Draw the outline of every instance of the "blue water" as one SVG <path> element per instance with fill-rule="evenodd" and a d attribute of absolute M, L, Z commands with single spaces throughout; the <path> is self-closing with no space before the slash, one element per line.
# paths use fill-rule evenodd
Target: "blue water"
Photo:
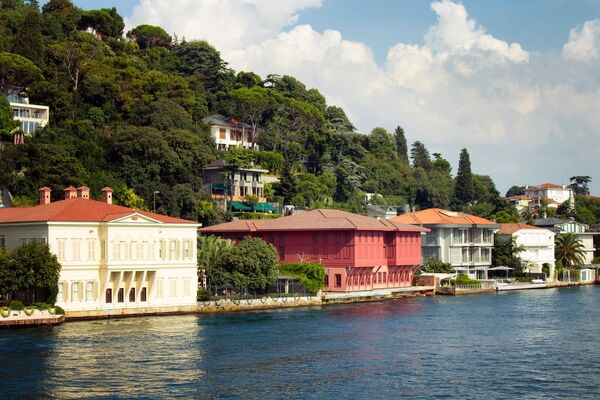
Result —
<path fill-rule="evenodd" d="M 56 328 L 0 331 L 0 398 L 116 398 L 295 399 L 496 398 L 503 399 L 600 398 L 600 286 L 458 297 L 417 298 L 317 308 L 219 315 L 155 317 L 68 323 Z"/>

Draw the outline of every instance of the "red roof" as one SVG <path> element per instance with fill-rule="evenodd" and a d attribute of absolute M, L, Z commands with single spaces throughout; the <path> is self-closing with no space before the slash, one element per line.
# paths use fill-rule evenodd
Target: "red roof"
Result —
<path fill-rule="evenodd" d="M 499 231 L 498 230 L 498 234 L 507 235 L 512 234 L 520 230 L 527 229 L 543 229 L 538 227 L 522 223 L 502 223 Z"/>
<path fill-rule="evenodd" d="M 475 224 L 480 225 L 497 225 L 495 222 L 476 216 L 464 213 L 435 208 L 433 208 L 405 214 L 392 218 L 391 221 L 416 225 L 456 224 L 457 225 L 471 225 Z"/>
<path fill-rule="evenodd" d="M 60 222 L 108 222 L 123 218 L 134 213 L 140 214 L 164 223 L 176 223 L 195 224 L 196 222 L 144 211 L 83 198 L 73 198 L 54 202 L 44 205 L 39 205 L 31 207 L 18 207 L 4 208 L 0 209 L 0 223 L 37 222 L 51 221 Z"/>
<path fill-rule="evenodd" d="M 536 186 L 534 187 L 530 187 L 525 190 L 527 190 L 532 191 L 530 190 L 547 189 L 552 189 L 563 188 L 561 187 L 563 186 L 552 183 L 548 183 L 548 182 Z"/>
<path fill-rule="evenodd" d="M 369 217 L 338 210 L 328 209 L 318 209 L 299 213 L 290 216 L 269 220 L 237 220 L 230 222 L 199 229 L 203 233 L 249 232 L 264 231 L 290 231 L 323 230 L 356 230 L 379 231 L 397 231 L 428 232 L 429 229 L 413 226 L 388 220 Z"/>

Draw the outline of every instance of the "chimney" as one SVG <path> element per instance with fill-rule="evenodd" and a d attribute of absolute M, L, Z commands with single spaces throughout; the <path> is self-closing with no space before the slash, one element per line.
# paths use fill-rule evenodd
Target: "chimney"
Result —
<path fill-rule="evenodd" d="M 77 190 L 75 187 L 71 186 L 70 186 L 64 189 L 64 198 L 65 200 L 75 198 L 77 197 Z"/>
<path fill-rule="evenodd" d="M 113 190 L 109 187 L 105 187 L 101 190 L 102 196 L 102 201 L 106 203 L 107 204 L 112 204 L 112 194 Z"/>
<path fill-rule="evenodd" d="M 76 189 L 77 197 L 80 198 L 89 199 L 89 193 L 90 189 L 89 188 L 85 186 L 81 186 Z"/>
<path fill-rule="evenodd" d="M 43 205 L 48 204 L 51 202 L 50 193 L 51 193 L 51 189 L 45 186 L 38 190 L 39 192 L 39 205 Z"/>

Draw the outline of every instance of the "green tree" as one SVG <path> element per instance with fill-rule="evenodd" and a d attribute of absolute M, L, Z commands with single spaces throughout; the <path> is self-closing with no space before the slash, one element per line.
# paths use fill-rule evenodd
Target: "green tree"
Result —
<path fill-rule="evenodd" d="M 33 289 L 34 293 L 45 292 L 48 297 L 43 299 L 33 299 L 36 300 L 43 300 L 50 303 L 54 303 L 56 296 L 61 267 L 55 255 L 52 254 L 48 245 L 33 241 L 22 245 L 12 252 L 10 266 L 21 275 L 21 278 L 19 290 Z"/>
<path fill-rule="evenodd" d="M 274 282 L 276 278 L 276 271 L 277 253 L 274 247 L 260 238 L 246 237 L 237 244 L 227 251 L 223 253 L 218 268 L 223 271 L 229 274 L 229 279 L 231 283 L 237 286 L 245 286 L 251 289 L 263 289 Z"/>
<path fill-rule="evenodd" d="M 229 94 L 235 104 L 235 116 L 239 118 L 242 122 L 247 123 L 251 125 L 251 136 L 250 134 L 252 149 L 256 141 L 257 129 L 265 113 L 272 108 L 274 100 L 269 91 L 270 90 L 257 86 L 249 88 L 241 88 L 233 90 Z M 244 131 L 244 138 L 247 134 Z"/>
<path fill-rule="evenodd" d="M 42 75 L 41 71 L 33 62 L 26 58 L 17 54 L 2 52 L 0 55 L 0 93 L 6 95 L 17 94 L 23 91 L 33 83 L 42 79 Z"/>
<path fill-rule="evenodd" d="M 134 40 L 141 49 L 145 49 L 155 47 L 161 47 L 168 48 L 171 46 L 172 40 L 171 36 L 166 31 L 160 27 L 151 25 L 144 24 L 138 26 L 127 33 L 127 38 Z"/>
<path fill-rule="evenodd" d="M 397 126 L 394 134 L 396 146 L 397 153 L 400 160 L 403 164 L 409 165 L 408 148 L 404 130 L 401 126 Z"/>
<path fill-rule="evenodd" d="M 397 159 L 396 144 L 393 136 L 383 128 L 377 127 L 372 130 L 368 138 L 368 142 L 369 152 L 375 156 L 388 160 L 392 160 Z"/>
<path fill-rule="evenodd" d="M 424 144 L 419 141 L 413 143 L 411 150 L 411 158 L 413 162 L 413 167 L 416 168 L 420 167 L 426 170 L 430 170 L 432 166 L 430 154 L 426 148 Z"/>
<path fill-rule="evenodd" d="M 511 186 L 506 193 L 506 197 L 516 196 L 525 194 L 525 187 L 523 186 Z"/>
<path fill-rule="evenodd" d="M 27 6 L 23 8 L 22 20 L 17 25 L 12 52 L 20 55 L 30 60 L 36 65 L 40 66 L 43 64 L 44 50 L 44 43 L 42 33 L 42 25 L 43 23 L 41 15 L 37 7 L 31 6 Z"/>
<path fill-rule="evenodd" d="M 122 36 L 125 25 L 122 17 L 118 13 L 115 7 L 109 9 L 107 8 L 96 10 L 82 11 L 79 23 L 79 28 L 82 29 L 92 28 L 101 34 L 101 35 L 115 38 Z"/>
<path fill-rule="evenodd" d="M 462 149 L 460 154 L 458 170 L 455 180 L 455 193 L 454 197 L 455 207 L 459 209 L 463 209 L 469 205 L 474 199 L 475 195 L 475 191 L 471 169 L 471 166 L 469 154 L 466 149 Z"/>
<path fill-rule="evenodd" d="M 21 125 L 13 118 L 13 114 L 10 108 L 10 104 L 5 98 L 0 96 L 0 140 L 11 140 L 13 131 Z"/>
<path fill-rule="evenodd" d="M 352 132 L 356 129 L 347 116 L 345 112 L 341 107 L 333 106 L 327 106 L 325 110 L 324 116 L 326 120 L 333 129 L 337 131 L 348 131 Z"/>
<path fill-rule="evenodd" d="M 563 233 L 556 236 L 556 241 L 555 254 L 557 262 L 559 262 L 567 269 L 577 268 L 583 264 L 585 260 L 585 255 L 584 246 L 580 239 L 574 233 Z"/>
<path fill-rule="evenodd" d="M 576 195 L 589 195 L 590 193 L 589 187 L 588 185 L 592 180 L 590 176 L 572 176 L 569 180 L 572 182 L 570 186 L 573 190 Z"/>
<path fill-rule="evenodd" d="M 148 207 L 145 202 L 143 198 L 136 194 L 132 188 L 124 188 L 124 190 L 120 192 L 115 192 L 115 197 L 116 203 L 122 205 L 126 207 L 132 208 L 137 210 L 148 211 Z"/>
<path fill-rule="evenodd" d="M 512 236 L 507 238 L 496 235 L 494 242 L 494 247 L 492 253 L 492 266 L 504 266 L 512 268 L 518 273 L 523 273 L 527 263 L 518 255 L 525 251 L 525 247 L 516 243 L 516 237 Z"/>
<path fill-rule="evenodd" d="M 421 267 L 421 271 L 427 273 L 453 273 L 453 268 L 451 264 L 443 262 L 435 258 L 429 258 L 423 263 L 425 264 Z"/>

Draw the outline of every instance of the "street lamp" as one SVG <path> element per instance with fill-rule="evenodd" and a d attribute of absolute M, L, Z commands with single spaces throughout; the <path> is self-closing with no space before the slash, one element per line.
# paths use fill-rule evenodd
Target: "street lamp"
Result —
<path fill-rule="evenodd" d="M 153 194 L 153 211 L 155 214 L 156 210 L 156 194 L 157 194 L 161 193 L 158 191 L 154 191 Z"/>

